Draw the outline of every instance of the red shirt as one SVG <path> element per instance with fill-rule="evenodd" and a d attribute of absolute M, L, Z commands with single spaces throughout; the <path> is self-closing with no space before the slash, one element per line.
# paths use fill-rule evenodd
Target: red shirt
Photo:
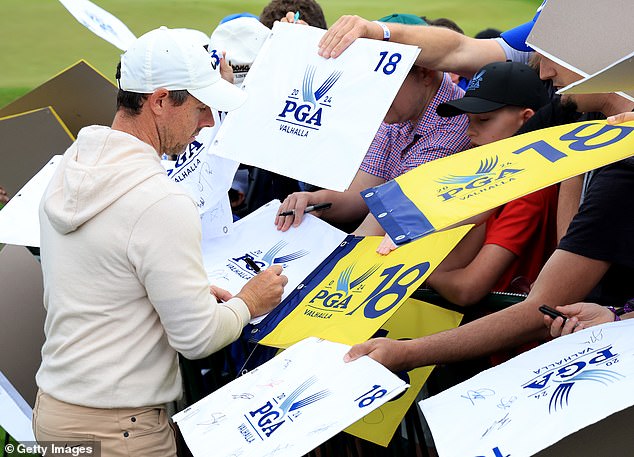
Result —
<path fill-rule="evenodd" d="M 517 257 L 491 290 L 497 291 L 514 292 L 510 286 L 514 278 L 525 277 L 531 285 L 537 277 L 541 269 L 556 247 L 556 219 L 558 192 L 558 187 L 554 185 L 510 202 L 501 207 L 487 220 L 484 244 L 493 244 L 498 245 L 514 253 Z"/>

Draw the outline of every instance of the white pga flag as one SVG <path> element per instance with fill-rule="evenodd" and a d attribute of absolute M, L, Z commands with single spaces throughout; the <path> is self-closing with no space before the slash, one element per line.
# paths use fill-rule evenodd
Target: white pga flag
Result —
<path fill-rule="evenodd" d="M 571 434 L 633 405 L 634 377 L 634 319 L 591 328 L 551 341 L 476 376 L 420 403 L 421 408 L 430 426 L 439 457 L 517 457 L 530 456 L 550 446 Z M 630 448 L 617 455 L 632 455 Z M 582 453 L 568 452 L 564 455 L 591 455 Z M 621 433 L 631 437 L 630 432 L 624 428 Z"/>
<path fill-rule="evenodd" d="M 367 356 L 346 364 L 342 359 L 350 346 L 309 337 L 293 345 L 268 362 L 215 391 L 208 396 L 173 416 L 190 450 L 195 457 L 261 457 L 265 456 L 292 457 L 303 455 L 405 390 L 409 385 Z"/>
<path fill-rule="evenodd" d="M 161 161 L 168 175 L 172 180 L 184 187 L 197 205 L 201 219 L 204 242 L 231 233 L 233 222 L 232 211 L 228 195 L 235 174 L 239 166 L 238 162 L 209 153 L 209 146 L 213 140 L 222 121 L 219 112 L 213 111 L 215 125 L 211 127 L 203 128 L 194 141 L 188 145 L 184 153 L 178 156 L 176 161 Z"/>
<path fill-rule="evenodd" d="M 278 231 L 273 222 L 280 205 L 279 200 L 274 200 L 235 223 L 232 231 L 220 241 L 204 239 L 202 243 L 203 259 L 210 283 L 227 290 L 236 295 L 242 288 L 256 273 L 246 262 L 245 258 L 249 256 L 262 270 L 274 265 L 282 265 L 288 280 L 282 299 L 286 298 L 346 237 L 345 233 L 311 214 L 306 214 L 301 226 L 291 228 L 285 232 Z"/>
<path fill-rule="evenodd" d="M 383 118 L 420 51 L 414 46 L 363 39 L 357 40 L 337 59 L 326 59 L 317 55 L 318 43 L 325 31 L 317 28 L 276 22 L 272 30 L 272 36 L 264 45 L 241 87 L 250 95 L 245 104 L 237 110 L 228 114 L 211 148 L 216 154 L 329 189 L 343 191 L 350 185 Z"/>
<path fill-rule="evenodd" d="M 66 9 L 83 25 L 97 35 L 124 51 L 128 48 L 129 44 L 136 39 L 135 35 L 131 32 L 125 24 L 116 17 L 98 6 L 87 0 L 60 0 Z"/>
<path fill-rule="evenodd" d="M 48 185 L 57 167 L 62 161 L 62 155 L 54 155 L 37 174 L 33 176 L 7 204 L 0 210 L 0 243 L 36 247 L 40 247 L 39 206 Z"/>

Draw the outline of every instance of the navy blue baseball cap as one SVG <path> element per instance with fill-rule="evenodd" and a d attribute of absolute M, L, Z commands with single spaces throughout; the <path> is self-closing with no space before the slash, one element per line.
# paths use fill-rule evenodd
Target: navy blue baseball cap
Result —
<path fill-rule="evenodd" d="M 537 10 L 535 15 L 532 20 L 502 33 L 500 36 L 508 45 L 517 50 L 527 52 L 534 51 L 525 43 L 533 27 L 546 3 L 548 0 L 544 0 Z"/>

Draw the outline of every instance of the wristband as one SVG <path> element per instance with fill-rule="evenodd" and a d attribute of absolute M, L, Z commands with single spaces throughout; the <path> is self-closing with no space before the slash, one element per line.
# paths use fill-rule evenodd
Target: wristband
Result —
<path fill-rule="evenodd" d="M 622 308 L 617 308 L 609 306 L 607 307 L 615 316 L 614 322 L 615 321 L 619 321 L 621 320 L 620 316 L 633 312 L 634 312 L 634 299 L 629 299 Z"/>
<path fill-rule="evenodd" d="M 383 30 L 383 41 L 389 41 L 391 36 L 390 30 L 389 29 L 383 22 L 377 21 L 372 21 L 375 23 L 379 25 Z"/>
<path fill-rule="evenodd" d="M 617 309 L 611 306 L 609 306 L 606 308 L 614 314 L 614 322 L 619 321 L 621 320 L 620 316 L 621 312 L 620 311 L 622 310 L 617 310 Z"/>

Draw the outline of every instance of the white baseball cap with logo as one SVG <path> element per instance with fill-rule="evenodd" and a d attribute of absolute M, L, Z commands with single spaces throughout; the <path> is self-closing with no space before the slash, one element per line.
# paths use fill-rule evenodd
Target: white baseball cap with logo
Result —
<path fill-rule="evenodd" d="M 223 51 L 226 52 L 226 60 L 232 66 L 234 73 L 234 84 L 240 88 L 244 79 L 260 50 L 271 34 L 271 30 L 256 19 L 252 17 L 239 17 L 222 23 L 213 31 L 210 37 L 208 49 L 213 54 L 215 49 L 216 55 L 221 56 Z"/>
<path fill-rule="evenodd" d="M 246 100 L 246 93 L 221 78 L 219 65 L 201 45 L 200 32 L 188 29 L 172 29 L 161 27 L 143 35 L 133 42 L 121 57 L 121 75 L 118 83 L 122 90 L 146 94 L 151 93 L 160 88 L 170 90 L 186 90 L 198 100 L 213 109 L 224 111 L 231 111 L 242 105 Z"/>

